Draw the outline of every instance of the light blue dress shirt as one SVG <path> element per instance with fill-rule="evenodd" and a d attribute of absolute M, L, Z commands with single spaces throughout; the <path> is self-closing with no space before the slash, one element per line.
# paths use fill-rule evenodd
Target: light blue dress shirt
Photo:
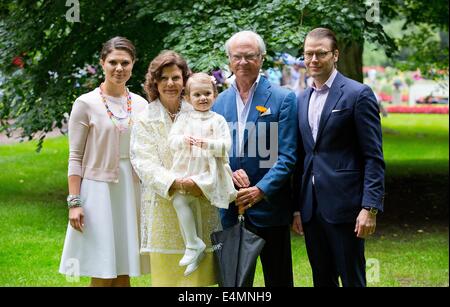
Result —
<path fill-rule="evenodd" d="M 242 154 L 241 149 L 243 146 L 244 132 L 246 128 L 246 124 L 249 113 L 252 100 L 260 79 L 261 75 L 258 75 L 256 80 L 250 89 L 249 94 L 248 101 L 244 102 L 241 97 L 235 80 L 232 84 L 232 88 L 236 91 L 236 102 L 238 122 L 238 153 Z"/>
<path fill-rule="evenodd" d="M 334 80 L 337 74 L 337 70 L 333 68 L 333 71 L 327 81 L 319 88 L 316 87 L 314 81 L 311 87 L 313 91 L 310 97 L 308 112 L 308 119 L 314 141 L 316 142 L 321 115 L 331 87 Z M 312 182 L 314 185 L 314 174 L 312 177 Z"/>
<path fill-rule="evenodd" d="M 327 81 L 318 89 L 313 82 L 311 87 L 313 91 L 310 97 L 308 113 L 308 119 L 314 141 L 316 142 L 317 135 L 321 116 L 323 108 L 329 93 L 329 89 L 330 89 L 335 78 L 338 70 L 334 69 Z"/>

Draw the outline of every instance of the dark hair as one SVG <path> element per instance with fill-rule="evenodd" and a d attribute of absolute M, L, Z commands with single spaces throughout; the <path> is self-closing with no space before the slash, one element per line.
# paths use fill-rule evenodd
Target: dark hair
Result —
<path fill-rule="evenodd" d="M 134 62 L 136 58 L 136 52 L 135 47 L 131 41 L 124 37 L 117 36 L 112 38 L 103 44 L 103 47 L 101 51 L 101 60 L 105 60 L 109 53 L 110 53 L 115 50 L 123 50 L 127 52 L 131 57 Z"/>
<path fill-rule="evenodd" d="M 186 61 L 182 56 L 175 52 L 171 50 L 166 50 L 161 52 L 158 56 L 153 59 L 149 65 L 144 86 L 144 89 L 147 95 L 149 102 L 159 98 L 159 93 L 157 87 L 157 82 L 161 80 L 162 74 L 164 68 L 169 66 L 176 65 L 182 72 L 183 81 L 183 85 L 185 85 L 191 73 Z"/>
<path fill-rule="evenodd" d="M 337 41 L 336 37 L 333 31 L 327 28 L 316 28 L 312 30 L 306 35 L 305 40 L 308 38 L 322 39 L 325 38 L 329 39 L 331 42 L 332 51 L 338 50 Z"/>
<path fill-rule="evenodd" d="M 198 73 L 195 73 L 190 76 L 186 84 L 185 89 L 185 96 L 189 98 L 190 92 L 190 87 L 193 82 L 206 83 L 211 84 L 213 91 L 214 97 L 218 97 L 218 92 L 217 87 L 214 81 L 213 80 L 214 77 L 202 72 Z"/>

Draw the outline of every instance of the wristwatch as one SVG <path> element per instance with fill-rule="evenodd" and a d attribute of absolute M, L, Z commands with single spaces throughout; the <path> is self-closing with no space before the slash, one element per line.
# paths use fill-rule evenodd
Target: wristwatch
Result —
<path fill-rule="evenodd" d="M 363 209 L 368 210 L 371 215 L 376 216 L 378 212 L 378 209 L 374 207 L 370 207 L 366 206 L 368 207 L 363 207 Z"/>

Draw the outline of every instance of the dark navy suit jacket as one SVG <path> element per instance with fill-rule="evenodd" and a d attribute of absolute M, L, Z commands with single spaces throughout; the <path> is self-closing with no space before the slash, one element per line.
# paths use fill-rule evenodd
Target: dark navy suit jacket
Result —
<path fill-rule="evenodd" d="M 224 116 L 229 125 L 233 143 L 230 155 L 230 165 L 232 170 L 244 169 L 249 177 L 250 186 L 256 186 L 262 190 L 265 195 L 264 199 L 246 211 L 247 218 L 255 225 L 259 227 L 267 227 L 287 225 L 292 221 L 293 194 L 290 179 L 294 171 L 297 155 L 297 148 L 298 132 L 296 128 L 298 124 L 297 120 L 297 104 L 295 94 L 288 90 L 271 84 L 265 77 L 261 76 L 252 100 L 247 121 L 248 127 L 244 134 L 242 155 L 238 153 L 237 138 L 238 134 L 237 123 L 236 91 L 232 88 L 226 90 L 219 95 L 212 110 Z M 227 228 L 237 223 L 238 210 L 234 203 L 227 209 L 221 209 L 221 218 L 223 227 Z M 270 115 L 264 115 L 255 108 L 260 105 L 270 110 Z"/>
<path fill-rule="evenodd" d="M 382 149 L 382 133 L 378 106 L 372 90 L 367 86 L 345 77 L 338 73 L 331 87 L 321 115 L 316 142 L 314 142 L 308 119 L 309 100 L 313 90 L 309 88 L 302 93 L 298 99 L 299 138 L 298 185 L 298 206 L 303 222 L 309 221 L 313 213 L 313 194 L 312 175 L 314 175 L 314 186 L 317 202 L 317 209 L 328 223 L 354 223 L 359 212 L 365 206 L 371 206 L 383 211 L 384 187 L 384 171 L 385 167 Z"/>

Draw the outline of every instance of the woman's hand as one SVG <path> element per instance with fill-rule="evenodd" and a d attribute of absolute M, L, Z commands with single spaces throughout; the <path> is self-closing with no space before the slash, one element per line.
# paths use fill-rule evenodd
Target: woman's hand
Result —
<path fill-rule="evenodd" d="M 69 218 L 70 224 L 74 229 L 78 231 L 83 232 L 84 224 L 84 212 L 82 207 L 74 207 L 69 209 Z"/>
<path fill-rule="evenodd" d="M 195 197 L 199 197 L 203 195 L 202 191 L 201 190 L 193 180 L 189 178 L 187 178 L 183 180 L 183 186 L 185 191 L 189 194 Z"/>
<path fill-rule="evenodd" d="M 183 178 L 177 178 L 172 184 L 169 190 L 169 195 L 173 195 L 177 190 L 181 191 L 184 190 L 183 184 L 184 180 Z"/>

